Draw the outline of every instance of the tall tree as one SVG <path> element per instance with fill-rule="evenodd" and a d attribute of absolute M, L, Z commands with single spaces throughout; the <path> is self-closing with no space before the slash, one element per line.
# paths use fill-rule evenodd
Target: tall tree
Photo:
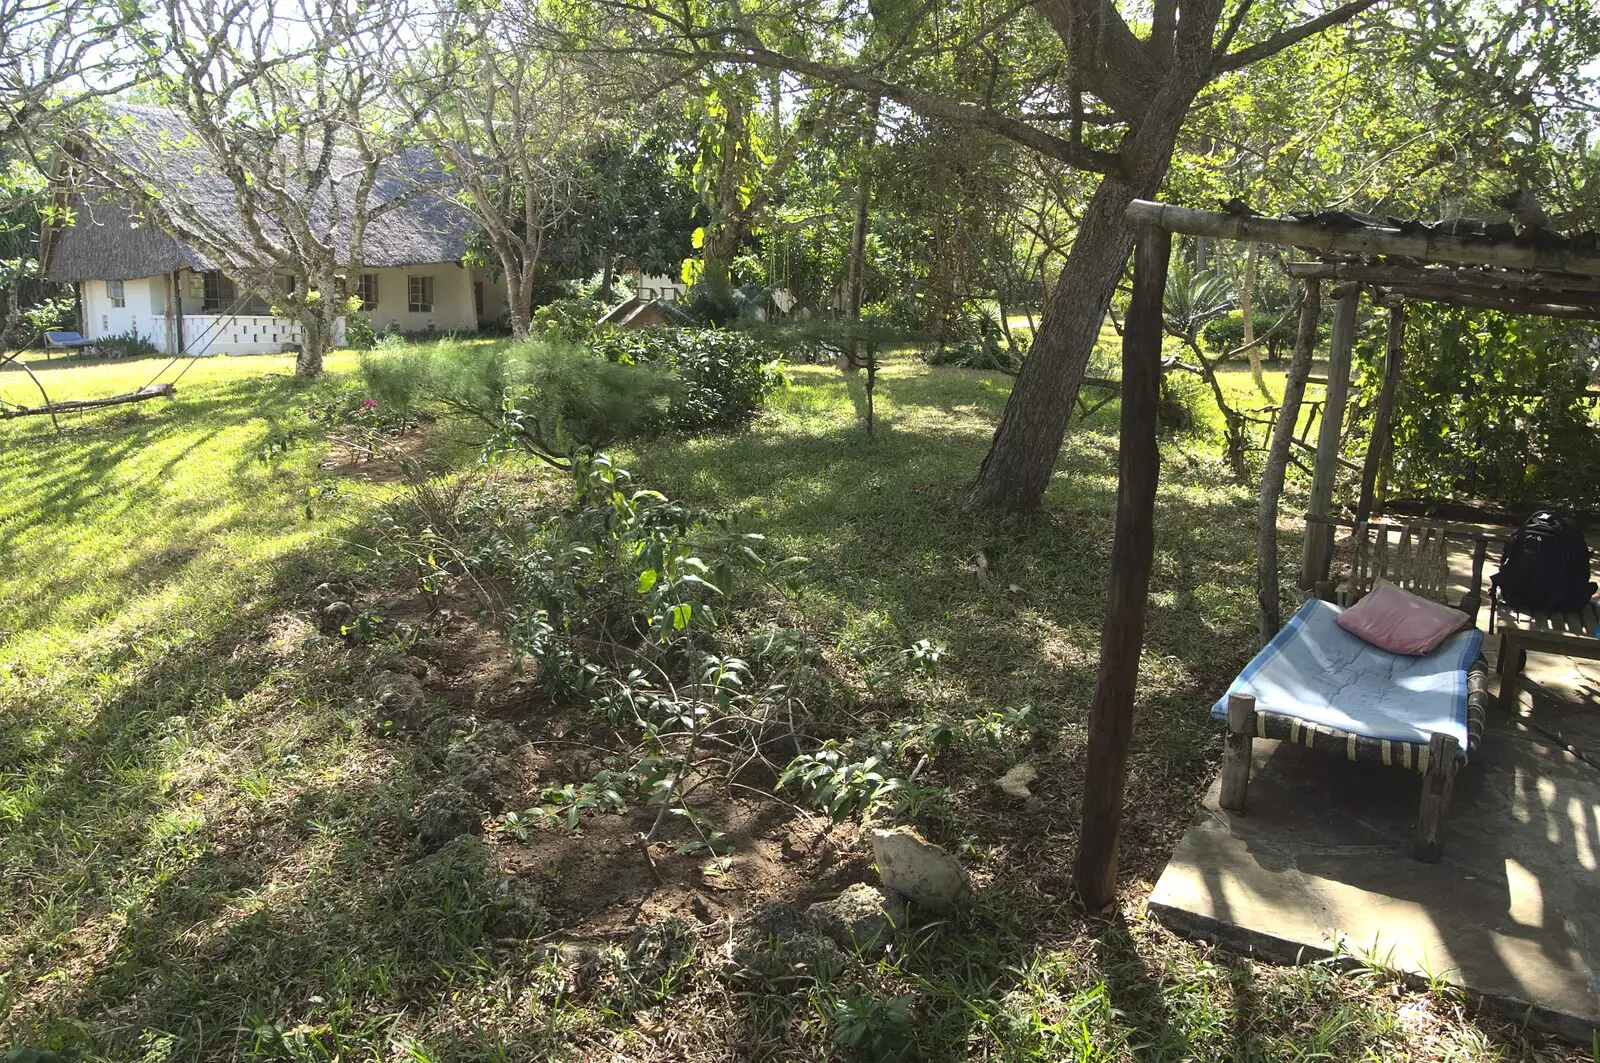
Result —
<path fill-rule="evenodd" d="M 113 0 L 0 0 L 0 145 L 39 135 L 55 116 L 89 101 L 118 94 L 140 81 L 141 67 L 133 60 L 138 50 L 128 48 L 129 39 L 147 38 L 150 30 L 141 23 L 146 14 L 142 3 Z"/>
<path fill-rule="evenodd" d="M 992 131 L 1065 165 L 1100 175 L 1061 274 L 1044 306 L 1042 324 L 971 493 L 972 504 L 985 508 L 1032 509 L 1042 499 L 1079 385 L 1134 238 L 1123 212 L 1132 199 L 1157 193 L 1191 105 L 1214 79 L 1265 59 L 1363 12 L 1378 0 L 1353 0 L 1317 11 L 1294 2 L 1155 0 L 1148 26 L 1131 24 L 1113 0 L 1042 0 L 1037 4 L 867 4 L 857 0 L 812 0 L 805 4 L 668 3 L 644 0 L 607 6 L 609 29 L 631 33 L 629 47 L 698 64 L 711 62 L 790 71 L 816 84 L 833 85 L 884 99 L 922 114 Z"/>
<path fill-rule="evenodd" d="M 384 62 L 413 45 L 401 0 L 306 0 L 261 8 L 241 2 L 219 5 L 207 0 L 161 0 L 159 28 L 121 42 L 138 48 L 141 73 L 163 109 L 114 107 L 79 115 L 74 175 L 90 189 L 136 206 L 147 219 L 226 268 L 245 287 L 296 319 L 302 327 L 296 374 L 318 375 L 348 301 L 346 278 L 360 271 L 367 228 L 375 219 L 402 205 L 413 192 L 386 193 L 378 187 L 380 175 L 404 143 L 405 127 L 376 108 Z M 296 279 L 287 289 L 280 279 L 286 274 Z"/>
<path fill-rule="evenodd" d="M 418 136 L 435 152 L 457 190 L 452 202 L 477 224 L 498 262 L 506 290 L 512 333 L 519 337 L 528 335 L 535 289 L 549 241 L 568 218 L 580 194 L 582 152 L 587 141 L 597 133 L 595 109 L 586 81 L 557 53 L 514 35 L 498 7 L 464 3 L 443 6 L 427 23 L 428 47 L 417 62 L 393 71 L 393 97 Z"/>

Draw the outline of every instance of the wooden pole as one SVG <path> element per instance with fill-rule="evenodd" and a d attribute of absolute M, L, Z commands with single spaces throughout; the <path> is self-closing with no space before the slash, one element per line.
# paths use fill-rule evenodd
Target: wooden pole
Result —
<path fill-rule="evenodd" d="M 1156 428 L 1162 340 L 1162 305 L 1171 250 L 1171 233 L 1147 225 L 1139 231 L 1135 261 L 1134 288 L 1124 336 L 1118 493 L 1107 610 L 1103 627 L 1096 689 L 1091 708 L 1081 830 L 1076 876 L 1080 897 L 1088 910 L 1100 913 L 1114 903 L 1125 779 L 1148 590 L 1154 552 L 1154 504 L 1160 467 Z"/>
<path fill-rule="evenodd" d="M 1137 224 L 1156 225 L 1177 232 L 1282 245 L 1321 251 L 1339 251 L 1412 258 L 1438 262 L 1530 270 L 1546 270 L 1600 277 L 1600 253 L 1511 241 L 1423 232 L 1406 233 L 1396 228 L 1380 227 L 1339 228 L 1308 222 L 1252 217 L 1189 209 L 1145 200 L 1134 200 L 1127 209 L 1126 217 Z"/>
<path fill-rule="evenodd" d="M 186 341 L 183 322 L 182 275 L 177 268 L 171 272 L 174 291 L 176 322 L 177 348 L 175 353 L 182 354 L 186 352 Z"/>
<path fill-rule="evenodd" d="M 1390 308 L 1386 341 L 1384 371 L 1368 450 L 1363 464 L 1361 485 L 1356 514 L 1357 524 L 1369 520 L 1375 501 L 1375 491 L 1379 470 L 1385 462 L 1392 439 L 1392 420 L 1402 360 L 1406 309 L 1403 302 Z"/>
<path fill-rule="evenodd" d="M 1425 862 L 1437 862 L 1442 855 L 1444 830 L 1458 766 L 1457 756 L 1460 748 L 1456 737 L 1434 732 L 1430 738 L 1428 768 L 1424 775 L 1418 816 L 1413 839 L 1412 854 L 1415 859 Z"/>
<path fill-rule="evenodd" d="M 1315 346 L 1317 322 L 1321 311 L 1320 284 L 1314 279 L 1302 281 L 1302 300 L 1295 348 L 1287 374 L 1281 408 L 1276 420 L 1263 473 L 1258 512 L 1257 580 L 1261 641 L 1264 646 L 1281 628 L 1278 562 L 1277 526 L 1280 500 L 1292 446 L 1298 442 L 1295 433 Z"/>
<path fill-rule="evenodd" d="M 1577 320 L 1600 320 L 1600 306 L 1593 303 L 1581 305 L 1575 300 L 1558 304 L 1540 300 L 1540 293 L 1524 293 L 1501 295 L 1491 295 L 1473 292 L 1464 292 L 1432 285 L 1394 285 L 1386 289 L 1398 295 L 1469 308 L 1497 310 L 1515 314 Z"/>
<path fill-rule="evenodd" d="M 1219 805 L 1225 810 L 1243 813 L 1246 807 L 1255 724 L 1255 697 L 1249 694 L 1237 693 L 1229 696 L 1227 706 L 1227 729 L 1220 782 Z"/>
<path fill-rule="evenodd" d="M 1333 530 L 1330 526 L 1312 523 L 1311 518 L 1328 514 L 1331 508 L 1348 390 L 1356 313 L 1360 292 L 1359 285 L 1347 285 L 1336 294 L 1338 299 L 1330 346 L 1328 377 L 1313 474 L 1300 582 L 1300 588 L 1309 590 L 1326 577 L 1325 571 L 1331 554 Z"/>

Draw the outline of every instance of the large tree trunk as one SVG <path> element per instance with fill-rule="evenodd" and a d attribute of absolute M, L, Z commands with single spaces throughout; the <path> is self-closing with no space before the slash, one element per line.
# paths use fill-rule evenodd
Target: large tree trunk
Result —
<path fill-rule="evenodd" d="M 298 309 L 297 316 L 301 325 L 301 340 L 296 359 L 296 376 L 315 377 L 322 372 L 325 355 L 332 350 L 335 336 L 335 321 L 339 314 L 338 300 L 330 297 L 315 301 L 302 302 Z M 326 284 L 317 289 L 323 292 L 331 292 L 337 289 L 331 284 Z"/>
<path fill-rule="evenodd" d="M 975 508 L 1030 511 L 1041 505 L 1091 353 L 1133 244 L 1134 230 L 1124 215 L 1132 199 L 1153 197 L 1166 174 L 1183 122 L 1196 95 L 1210 78 L 1210 43 L 1219 5 L 1199 5 L 1188 29 L 1180 29 L 1180 41 L 1166 78 L 1138 122 L 1138 130 L 1119 153 L 1120 169 L 1103 177 L 1084 215 L 1057 285 L 1045 303 L 1040 329 L 1010 397 L 990 449 L 969 492 L 968 503 Z"/>
<path fill-rule="evenodd" d="M 513 337 L 519 339 L 528 337 L 531 327 L 532 273 L 523 270 L 521 260 L 512 252 L 508 251 L 501 254 L 502 268 L 506 285 L 508 305 L 508 317 Z"/>
<path fill-rule="evenodd" d="M 1103 177 L 1084 215 L 1067 262 L 1044 304 L 1040 327 L 1018 377 L 991 446 L 968 496 L 969 504 L 977 509 L 1032 511 L 1041 503 L 1090 357 L 1133 242 L 1134 229 L 1123 216 L 1131 200 L 1152 194 L 1157 181 L 1149 181 L 1137 189 L 1121 176 Z"/>

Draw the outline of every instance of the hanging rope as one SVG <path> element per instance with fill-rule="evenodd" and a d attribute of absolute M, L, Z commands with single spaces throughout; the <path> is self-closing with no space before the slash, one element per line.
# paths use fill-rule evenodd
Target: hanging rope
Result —
<path fill-rule="evenodd" d="M 48 394 L 40 380 L 28 364 L 20 360 L 20 354 L 33 344 L 27 344 L 13 353 L 0 356 L 0 369 L 8 363 L 14 363 L 27 373 L 39 390 L 45 405 L 39 409 L 48 411 L 55 432 L 60 433 L 60 424 Z M 26 415 L 31 410 L 27 407 L 1 399 L 0 402 L 11 409 L 0 410 L 0 419 Z M 43 329 L 34 336 L 35 342 L 43 339 Z"/>
<path fill-rule="evenodd" d="M 239 295 L 227 309 L 215 317 L 205 329 L 194 338 L 193 342 L 185 341 L 185 347 L 192 349 L 204 349 L 204 342 L 214 330 L 218 328 L 224 320 L 235 317 L 237 313 L 251 298 L 248 294 Z M 145 387 L 150 388 L 175 364 L 186 356 L 190 361 L 173 381 L 174 386 L 202 355 L 179 352 L 170 359 L 151 379 Z M 179 316 L 181 320 L 182 314 L 180 303 Z"/>
<path fill-rule="evenodd" d="M 42 331 L 34 334 L 33 342 L 12 354 L 0 356 L 0 367 L 12 362 L 28 373 L 38 388 L 44 401 L 42 406 L 32 407 L 0 399 L 0 420 L 29 416 L 48 415 L 57 433 L 61 431 L 58 413 L 76 412 L 143 401 L 159 397 L 174 397 L 177 383 L 202 355 L 181 352 L 169 359 L 144 386 L 132 392 L 92 399 L 52 401 L 42 383 L 27 364 L 19 359 L 23 351 L 43 339 Z M 234 317 L 250 296 L 241 295 L 186 346 L 204 350 L 205 342 L 224 320 Z M 171 382 L 157 383 L 176 363 L 186 357 L 189 362 Z"/>

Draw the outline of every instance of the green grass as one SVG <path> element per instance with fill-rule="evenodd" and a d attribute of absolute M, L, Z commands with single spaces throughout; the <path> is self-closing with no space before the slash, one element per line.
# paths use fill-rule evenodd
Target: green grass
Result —
<path fill-rule="evenodd" d="M 1093 684 L 1115 489 L 1115 404 L 1071 434 L 1040 518 L 994 521 L 962 513 L 955 497 L 983 454 L 1010 380 L 894 359 L 880 378 L 878 439 L 860 431 L 861 380 L 801 366 L 756 426 L 739 434 L 653 441 L 618 455 L 643 484 L 729 512 L 811 562 L 801 590 L 766 604 L 750 624 L 784 611 L 821 644 L 851 702 L 813 708 L 842 737 L 896 720 L 969 719 L 1030 703 L 1045 725 L 1040 738 L 1001 737 L 934 762 L 919 825 L 960 852 L 979 877 L 979 904 L 960 921 L 923 924 L 884 959 L 859 958 L 791 992 L 752 992 L 719 976 L 720 923 L 695 936 L 681 965 L 651 966 L 642 949 L 604 951 L 599 969 L 580 977 L 510 928 L 496 841 L 466 840 L 426 857 L 411 842 L 414 801 L 437 778 L 450 736 L 387 740 L 370 728 L 364 678 L 393 650 L 383 643 L 353 649 L 315 632 L 309 587 L 357 566 L 379 502 L 398 488 L 362 487 L 320 468 L 326 446 L 304 411 L 350 392 L 348 355 L 312 386 L 285 377 L 287 359 L 218 359 L 195 364 L 176 399 L 75 417 L 58 438 L 42 418 L 0 424 L 0 952 L 0 1043 L 73 1049 L 102 1060 L 952 1059 L 1534 1059 L 1561 1053 L 1477 1017 L 1449 994 L 1410 993 L 1377 967 L 1276 969 L 1171 936 L 1140 916 L 1138 904 L 1213 770 L 1218 742 L 1202 708 L 1252 651 L 1253 498 L 1229 481 L 1209 438 L 1166 439 L 1156 559 L 1125 839 L 1126 917 L 1109 925 L 1076 915 L 1069 886 L 1086 715 Z M 878 695 L 866 689 L 851 663 L 924 637 L 946 649 L 939 675 Z M 45 384 L 57 398 L 115 393 L 143 383 L 160 363 L 49 369 Z M 1038 764 L 1045 810 L 1025 817 L 995 800 L 987 780 L 1021 754 Z M 3 374 L 0 397 L 27 402 L 26 378 Z M 574 887 L 552 868 L 533 885 L 548 896 Z M 518 473 L 533 490 L 550 490 L 548 474 Z"/>

